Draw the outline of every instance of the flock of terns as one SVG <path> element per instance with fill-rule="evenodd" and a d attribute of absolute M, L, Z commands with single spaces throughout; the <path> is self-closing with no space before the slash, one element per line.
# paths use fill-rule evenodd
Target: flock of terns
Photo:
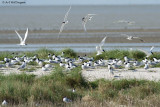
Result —
<path fill-rule="evenodd" d="M 88 21 L 91 21 L 92 19 L 96 14 L 88 14 L 82 18 L 82 23 L 84 30 L 85 33 L 87 33 L 86 25 Z M 64 19 L 61 25 L 60 30 L 58 34 L 58 39 L 63 30 L 65 25 L 69 23 L 68 18 L 67 20 L 70 10 L 71 10 L 71 6 L 70 6 L 64 17 Z M 23 46 L 24 45 L 28 45 L 25 43 L 28 35 L 28 28 L 27 29 L 23 40 L 19 33 L 15 30 L 15 31 L 18 36 L 20 40 L 20 44 L 19 45 Z M 145 41 L 140 38 L 141 37 L 131 36 L 126 34 L 122 34 L 120 35 L 124 36 L 128 38 L 125 38 L 129 40 L 138 39 L 142 42 L 143 42 Z M 128 23 L 126 24 L 131 25 L 135 23 L 134 21 L 120 20 L 117 21 L 113 23 Z M 96 47 L 97 49 L 101 47 Z M 104 39 L 105 41 L 105 38 Z"/>
<path fill-rule="evenodd" d="M 36 55 L 32 57 L 28 57 L 25 55 L 21 57 L 15 56 L 11 59 L 6 57 L 4 59 L 5 65 L 0 64 L 0 67 L 8 67 L 6 68 L 12 67 L 18 63 L 22 63 L 21 64 L 18 68 L 18 70 L 20 70 L 26 68 L 28 63 L 32 62 L 36 62 L 38 66 L 42 68 L 43 71 L 48 71 L 55 66 L 52 64 L 59 64 L 60 67 L 64 67 L 66 71 L 70 70 L 79 66 L 84 70 L 90 69 L 94 69 L 98 67 L 103 67 L 108 66 L 108 70 L 110 74 L 114 76 L 114 69 L 118 69 L 119 67 L 123 67 L 128 70 L 132 67 L 139 67 L 143 65 L 145 70 L 149 69 L 149 66 L 152 65 L 159 63 L 160 63 L 160 60 L 155 58 L 153 58 L 153 61 L 147 59 L 148 56 L 154 53 L 151 51 L 155 48 L 153 47 L 151 47 L 150 52 L 148 52 L 142 51 L 144 52 L 148 55 L 147 56 L 144 60 L 140 61 L 134 60 L 135 59 L 130 59 L 126 56 L 124 57 L 124 61 L 119 59 L 114 59 L 106 60 L 102 59 L 95 61 L 92 57 L 82 56 L 78 56 L 78 58 L 72 58 L 64 57 L 64 52 L 60 55 L 59 56 L 48 54 L 48 59 L 39 59 L 37 55 Z M 96 14 L 87 14 L 86 16 L 82 18 L 82 24 L 85 32 L 87 32 L 86 25 L 86 23 L 92 19 Z M 97 55 L 99 55 L 103 53 L 104 52 L 103 48 L 102 48 L 105 43 L 107 36 L 105 36 L 102 40 L 99 45 L 96 46 Z M 71 5 L 65 15 L 65 16 L 61 26 L 60 29 L 58 36 L 59 37 L 62 32 L 64 28 L 64 27 L 68 22 L 67 18 L 71 9 Z M 15 31 L 18 36 L 20 40 L 20 44 L 18 45 L 26 45 L 25 41 L 26 41 L 28 34 L 28 27 L 27 29 L 23 40 L 22 38 L 18 32 L 18 31 L 15 30 Z M 129 40 L 137 39 L 143 42 L 146 42 L 139 37 L 126 35 L 127 34 L 121 34 L 124 36 Z M 119 23 L 126 23 L 131 24 L 136 23 L 123 20 L 120 21 L 116 22 Z M 64 97 L 63 100 L 65 102 L 71 102 L 71 100 L 66 97 Z M 5 99 L 2 103 L 2 105 L 7 105 L 7 103 Z M 75 92 L 75 89 L 72 91 Z"/>
<path fill-rule="evenodd" d="M 86 25 L 86 24 L 89 20 L 90 22 L 91 20 L 92 19 L 94 15 L 97 15 L 95 14 L 87 14 L 86 16 L 82 18 L 82 23 L 84 30 L 84 32 L 87 32 Z M 58 34 L 58 39 L 63 30 L 65 25 L 69 23 L 67 22 L 69 22 L 67 18 L 68 18 L 69 13 L 71 9 L 71 6 L 70 6 L 66 14 L 65 15 L 64 19 L 60 28 L 60 30 Z M 18 45 L 24 46 L 22 45 L 27 45 L 25 42 L 27 38 L 28 34 L 28 27 L 27 29 L 23 40 L 19 33 L 15 30 L 15 31 L 18 36 L 20 40 L 20 44 Z"/>
<path fill-rule="evenodd" d="M 148 55 L 147 56 L 144 60 L 140 61 L 134 60 L 136 59 L 131 59 L 126 56 L 125 55 L 124 60 L 120 59 L 110 59 L 108 60 L 100 59 L 96 61 L 93 57 L 81 56 L 76 57 L 78 58 L 74 58 L 64 57 L 65 53 L 66 52 L 62 52 L 62 54 L 57 56 L 57 55 L 49 53 L 47 57 L 49 58 L 45 59 L 38 59 L 40 58 L 36 55 L 35 55 L 32 57 L 28 57 L 25 55 L 21 57 L 19 57 L 13 54 L 14 56 L 12 59 L 10 58 L 5 57 L 4 60 L 5 65 L 1 64 L 0 63 L 0 68 L 2 67 L 11 68 L 17 66 L 19 66 L 17 70 L 21 70 L 27 68 L 27 66 L 30 62 L 34 62 L 38 64 L 35 66 L 41 67 L 41 70 L 47 72 L 45 71 L 50 71 L 54 68 L 54 64 L 59 64 L 60 67 L 63 67 L 65 72 L 72 70 L 72 69 L 80 66 L 82 70 L 86 70 L 95 69 L 99 67 L 108 67 L 108 72 L 110 76 L 114 77 L 114 70 L 118 69 L 123 66 L 124 70 L 129 70 L 133 67 L 137 68 L 141 66 L 144 66 L 144 69 L 147 70 L 149 69 L 150 65 L 154 65 L 160 63 L 160 59 L 153 58 L 153 60 L 149 60 L 147 57 L 152 54 L 154 54 L 153 51 L 154 47 L 151 47 L 150 52 L 144 52 Z M 104 37 L 100 43 L 96 48 L 98 49 L 97 54 L 98 55 L 103 54 L 104 50 L 103 51 L 102 47 L 104 44 L 107 37 Z M 66 97 L 64 97 L 62 101 L 68 103 L 72 101 Z M 2 105 L 8 104 L 7 103 L 5 99 L 2 103 Z M 73 89 L 72 92 L 74 92 L 77 90 Z M 19 63 L 21 63 L 21 65 L 16 65 Z M 23 40 L 22 41 L 23 43 Z"/>

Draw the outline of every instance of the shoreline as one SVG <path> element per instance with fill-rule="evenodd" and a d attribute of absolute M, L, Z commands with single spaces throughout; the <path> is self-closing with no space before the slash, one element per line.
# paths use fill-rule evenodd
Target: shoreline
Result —
<path fill-rule="evenodd" d="M 104 29 L 105 30 L 101 29 L 97 30 L 88 30 L 88 32 L 86 35 L 83 30 L 64 30 L 59 39 L 58 38 L 58 34 L 59 30 L 31 30 L 29 31 L 29 35 L 26 41 L 27 44 L 44 44 L 49 43 L 47 44 L 64 43 L 100 43 L 101 41 L 105 36 L 104 34 L 106 34 L 108 38 L 106 39 L 106 43 L 143 43 L 140 40 L 136 39 L 131 40 L 133 41 L 127 40 L 125 36 L 121 36 L 121 34 L 125 34 L 133 36 L 137 36 L 144 40 L 145 41 L 144 43 L 156 43 L 160 42 L 160 29 Z M 0 44 L 18 44 L 19 42 L 19 40 L 17 36 L 14 31 L 10 30 L 0 30 Z M 23 35 L 25 31 L 24 30 L 20 30 L 19 33 Z"/>
<path fill-rule="evenodd" d="M 160 32 L 160 29 L 91 29 L 86 31 L 89 33 L 102 32 Z M 37 29 L 33 30 L 30 30 L 30 33 L 59 33 L 59 30 L 42 30 Z M 84 33 L 84 32 L 83 28 L 82 30 L 64 30 L 63 33 Z M 3 34 L 7 33 L 5 34 L 10 34 L 14 33 L 14 30 L 0 30 L 0 34 L 5 33 Z M 26 30 L 17 30 L 21 33 L 25 31 Z"/>
<path fill-rule="evenodd" d="M 71 43 L 100 43 L 101 41 L 104 37 L 88 37 L 84 38 L 86 37 L 77 38 L 69 37 L 71 38 L 67 37 L 69 38 L 58 38 L 60 39 L 56 38 L 28 38 L 26 41 L 27 44 L 55 44 L 62 43 L 60 44 Z M 159 43 L 160 41 L 160 37 L 141 37 L 141 39 L 142 39 L 146 42 L 141 42 L 140 40 L 136 39 L 129 41 L 131 40 L 128 40 L 124 37 L 109 37 L 107 38 L 105 43 Z M 19 40 L 18 38 L 16 39 L 0 39 L 0 44 L 19 44 Z"/>

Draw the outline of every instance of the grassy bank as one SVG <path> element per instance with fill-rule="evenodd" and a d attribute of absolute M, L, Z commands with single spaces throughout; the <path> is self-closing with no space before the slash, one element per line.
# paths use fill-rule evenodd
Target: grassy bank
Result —
<path fill-rule="evenodd" d="M 39 57 L 37 58 L 46 59 L 48 58 L 48 54 L 62 55 L 61 54 L 63 51 L 64 53 L 64 57 L 77 58 L 78 54 L 79 55 L 81 54 L 77 53 L 71 49 L 64 49 L 61 51 L 48 50 L 48 49 L 43 48 L 36 51 L 30 52 L 20 52 L 12 54 L 14 53 L 12 52 L 0 52 L 0 60 L 2 60 L 5 58 L 3 57 L 13 58 L 15 56 L 21 56 L 26 55 L 28 57 L 34 57 L 32 56 L 36 55 Z M 145 58 L 146 56 L 146 54 L 144 52 L 137 50 L 130 51 L 126 50 L 122 50 L 114 49 L 116 50 L 111 50 L 103 52 L 103 54 L 97 56 L 96 53 L 90 53 L 89 56 L 94 58 L 95 60 L 102 59 L 115 59 L 113 58 L 123 59 L 125 55 L 126 56 L 129 58 L 131 58 L 137 60 L 141 60 Z M 155 53 L 148 58 L 153 59 L 151 58 L 155 57 L 159 59 L 160 57 L 160 53 L 157 52 Z"/>
<path fill-rule="evenodd" d="M 1 103 L 4 99 L 10 104 L 8 105 L 20 106 L 33 107 L 37 104 L 44 107 L 59 106 L 69 106 L 73 107 L 78 106 L 78 107 L 85 106 L 91 106 L 93 105 L 98 106 L 100 105 L 105 107 L 108 106 L 116 106 L 120 105 L 133 106 L 143 106 L 147 107 L 154 106 L 159 106 L 160 92 L 160 82 L 156 82 L 144 80 L 134 80 L 136 79 L 130 80 L 103 80 L 103 79 L 92 82 L 86 81 L 81 75 L 81 73 L 80 68 L 73 69 L 72 71 L 68 72 L 64 72 L 62 68 L 58 67 L 57 66 L 51 75 L 50 75 L 37 78 L 36 76 L 32 75 L 22 74 L 16 75 L 14 74 L 6 76 L 0 75 L 0 99 Z M 73 101 L 72 102 L 67 104 L 62 101 L 63 97 L 65 97 L 66 96 Z M 73 93 L 71 89 L 75 88 L 76 92 Z"/>
<path fill-rule="evenodd" d="M 158 107 L 160 103 L 160 81 L 156 82 L 155 81 L 139 80 L 134 79 L 130 80 L 106 80 L 102 79 L 91 82 L 86 80 L 81 74 L 81 69 L 82 68 L 78 67 L 69 71 L 67 71 L 60 67 L 55 64 L 54 69 L 50 75 L 39 77 L 34 76 L 36 75 L 31 75 L 23 73 L 18 75 L 19 74 L 12 74 L 4 76 L 5 75 L 0 74 L 0 103 L 4 100 L 8 102 L 10 106 L 20 107 L 24 106 L 29 107 L 34 107 L 38 105 L 42 107 L 50 107 L 57 106 L 61 107 L 65 106 L 72 107 L 82 107 L 94 106 L 98 107 L 100 106 L 104 107 L 108 106 L 109 107 L 113 107 L 121 105 L 130 106 L 135 106 L 137 107 L 142 106 L 147 107 L 156 106 Z M 97 57 L 95 54 L 89 55 L 96 60 L 101 59 L 111 59 L 116 58 L 123 59 L 124 55 L 132 59 L 141 60 L 146 57 L 145 53 L 135 50 L 136 51 L 118 50 L 110 50 L 112 51 L 107 51 Z M 79 54 L 70 49 L 66 49 L 58 52 L 50 50 L 45 49 L 42 49 L 32 52 L 19 53 L 18 56 L 22 56 L 25 55 L 29 57 L 33 57 L 35 55 L 42 59 L 48 59 L 48 54 L 62 55 L 61 54 L 62 51 L 64 52 L 64 57 L 78 58 L 77 57 Z M 4 57 L 14 58 L 16 55 L 9 52 L 2 52 L 0 55 L 0 60 L 3 60 Z M 72 102 L 67 104 L 62 101 L 63 97 L 66 97 L 72 100 Z M 156 57 L 159 58 L 159 53 L 154 53 L 156 54 L 150 56 L 150 58 Z M 73 87 L 77 92 L 72 92 Z M 35 63 L 31 63 L 32 66 Z"/>

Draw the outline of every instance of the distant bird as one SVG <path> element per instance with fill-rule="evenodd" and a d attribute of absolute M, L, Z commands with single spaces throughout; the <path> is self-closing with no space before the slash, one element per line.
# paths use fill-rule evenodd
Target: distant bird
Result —
<path fill-rule="evenodd" d="M 60 67 L 64 67 L 65 65 L 65 64 L 61 62 L 59 63 Z"/>
<path fill-rule="evenodd" d="M 6 65 L 6 67 L 9 67 L 7 68 L 12 67 L 12 64 L 9 62 L 8 62 L 4 65 Z"/>
<path fill-rule="evenodd" d="M 26 66 L 26 62 L 24 61 L 20 67 L 17 69 L 24 69 Z"/>
<path fill-rule="evenodd" d="M 69 23 L 68 22 L 67 18 L 69 13 L 71 9 L 71 6 L 70 6 L 66 14 L 65 15 L 64 19 L 60 28 L 60 29 L 58 36 L 59 39 L 59 36 L 62 32 L 65 25 Z"/>
<path fill-rule="evenodd" d="M 116 23 L 125 23 L 129 25 L 131 25 L 135 24 L 135 21 L 122 20 L 118 20 L 118 21 L 113 22 Z"/>
<path fill-rule="evenodd" d="M 129 60 L 127 56 L 124 56 L 124 60 L 126 64 Z"/>
<path fill-rule="evenodd" d="M 148 63 L 145 63 L 144 69 L 146 70 L 150 68 L 149 67 Z"/>
<path fill-rule="evenodd" d="M 88 69 L 87 68 L 87 66 L 83 64 L 81 66 L 82 70 Z"/>
<path fill-rule="evenodd" d="M 103 50 L 102 47 L 104 44 L 107 37 L 108 36 L 104 37 L 99 45 L 97 46 L 96 47 L 97 54 L 95 55 L 99 55 L 103 53 L 101 52 L 105 51 Z"/>
<path fill-rule="evenodd" d="M 47 69 L 44 65 L 42 68 L 42 71 L 48 71 L 48 67 Z"/>
<path fill-rule="evenodd" d="M 5 99 L 2 103 L 2 106 L 6 106 L 8 103 Z"/>
<path fill-rule="evenodd" d="M 73 101 L 71 100 L 66 97 L 64 97 L 63 100 L 63 102 L 68 103 Z"/>
<path fill-rule="evenodd" d="M 113 69 L 109 63 L 108 68 L 108 70 L 110 75 L 114 75 Z"/>
<path fill-rule="evenodd" d="M 129 70 L 131 66 L 129 62 L 127 64 L 126 62 L 125 69 Z"/>
<path fill-rule="evenodd" d="M 139 37 L 134 36 L 130 36 L 126 34 L 120 34 L 128 37 L 126 39 L 130 40 L 137 39 L 138 39 L 142 42 L 144 42 L 144 40 Z"/>
<path fill-rule="evenodd" d="M 97 15 L 95 14 L 87 14 L 86 16 L 82 18 L 82 24 L 85 32 L 87 32 L 86 28 L 86 24 L 88 21 L 92 21 L 90 20 L 92 19 L 94 15 Z"/>
<path fill-rule="evenodd" d="M 15 31 L 18 36 L 20 40 L 20 44 L 19 45 L 23 46 L 24 45 L 28 45 L 26 44 L 25 44 L 26 38 L 27 40 L 28 32 L 28 28 L 27 28 L 24 39 L 23 40 L 19 33 L 15 30 Z"/>
<path fill-rule="evenodd" d="M 53 66 L 51 64 L 47 64 L 43 66 L 46 68 L 51 68 Z"/>
<path fill-rule="evenodd" d="M 76 91 L 74 87 L 72 91 L 74 94 Z"/>

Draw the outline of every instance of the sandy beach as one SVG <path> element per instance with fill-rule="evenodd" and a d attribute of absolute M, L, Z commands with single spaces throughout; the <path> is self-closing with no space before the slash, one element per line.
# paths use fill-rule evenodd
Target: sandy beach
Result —
<path fill-rule="evenodd" d="M 119 69 L 114 70 L 114 75 L 112 75 L 108 72 L 107 68 L 99 68 L 97 69 L 84 70 L 83 69 L 82 74 L 86 79 L 90 81 L 94 81 L 98 79 L 105 79 L 110 80 L 115 79 L 119 80 L 120 79 L 131 79 L 144 80 L 159 81 L 160 79 L 160 68 L 151 68 L 147 70 L 146 70 L 143 68 L 139 68 L 135 70 L 131 70 Z"/>
<path fill-rule="evenodd" d="M 138 68 L 134 70 L 117 69 L 114 70 L 114 75 L 111 75 L 108 71 L 107 67 L 102 67 L 93 69 L 82 70 L 82 74 L 86 79 L 86 80 L 90 81 L 94 81 L 98 79 L 102 79 L 111 80 L 116 79 L 114 80 L 127 79 L 131 79 L 144 80 L 159 81 L 160 79 L 160 68 L 150 68 L 147 70 L 146 70 L 143 68 Z M 15 68 L 0 68 L 0 73 L 5 75 L 16 74 L 26 73 L 27 74 L 31 74 L 35 75 L 39 77 L 43 76 L 48 75 L 52 72 L 54 68 L 50 70 L 46 71 L 44 71 L 40 68 L 38 68 L 35 70 L 31 71 L 27 71 L 17 70 L 18 66 L 13 67 Z"/>

